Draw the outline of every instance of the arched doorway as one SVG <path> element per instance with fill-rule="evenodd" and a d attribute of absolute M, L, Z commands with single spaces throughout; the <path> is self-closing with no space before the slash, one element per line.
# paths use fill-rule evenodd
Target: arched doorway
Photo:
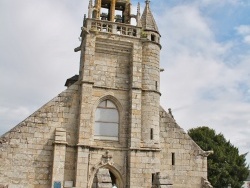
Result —
<path fill-rule="evenodd" d="M 112 187 L 122 188 L 124 187 L 122 177 L 119 172 L 115 167 L 109 165 L 105 165 L 96 170 L 93 174 L 92 179 L 90 188 L 98 188 L 107 187 L 114 188 Z"/>

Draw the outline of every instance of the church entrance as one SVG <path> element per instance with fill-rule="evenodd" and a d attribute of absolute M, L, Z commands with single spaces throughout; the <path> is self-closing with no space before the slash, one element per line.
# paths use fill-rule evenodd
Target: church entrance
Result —
<path fill-rule="evenodd" d="M 120 184 L 117 178 L 114 173 L 112 173 L 109 169 L 105 168 L 100 168 L 95 175 L 92 186 L 91 188 L 120 188 L 119 185 Z"/>

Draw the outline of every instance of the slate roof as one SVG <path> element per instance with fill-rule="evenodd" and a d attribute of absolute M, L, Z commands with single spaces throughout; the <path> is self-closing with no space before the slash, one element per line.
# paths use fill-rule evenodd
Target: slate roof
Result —
<path fill-rule="evenodd" d="M 73 84 L 77 81 L 78 81 L 79 75 L 74 75 L 74 76 L 66 80 L 65 86 L 69 87 L 69 86 Z"/>
<path fill-rule="evenodd" d="M 146 6 L 142 15 L 141 20 L 142 28 L 145 30 L 154 31 L 158 33 L 159 33 L 159 31 L 156 23 L 152 13 L 150 9 L 149 2 L 151 1 L 147 0 L 146 1 Z"/>

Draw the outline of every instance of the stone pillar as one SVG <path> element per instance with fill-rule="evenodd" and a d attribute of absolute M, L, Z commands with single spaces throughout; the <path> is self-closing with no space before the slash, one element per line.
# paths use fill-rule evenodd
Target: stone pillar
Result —
<path fill-rule="evenodd" d="M 131 102 L 131 110 L 130 115 L 131 120 L 130 129 L 130 133 L 129 137 L 130 139 L 130 143 L 129 143 L 131 148 L 138 148 L 140 147 L 141 139 L 141 90 L 136 88 L 135 88 L 133 89 L 132 89 L 130 94 Z"/>
<path fill-rule="evenodd" d="M 99 19 L 100 17 L 101 12 L 100 14 L 101 8 L 101 0 L 96 0 L 95 9 L 96 7 L 96 19 Z"/>
<path fill-rule="evenodd" d="M 92 133 L 93 129 L 92 115 L 93 105 L 90 101 L 91 101 L 93 96 L 92 95 L 94 81 L 93 83 L 93 75 L 95 64 L 95 38 L 88 34 L 85 39 L 83 45 L 86 50 L 82 49 L 81 60 L 81 69 L 80 80 L 81 82 L 79 86 L 80 98 L 80 112 L 79 117 L 78 140 L 78 144 L 81 145 L 89 145 L 93 135 Z"/>
<path fill-rule="evenodd" d="M 114 22 L 115 18 L 115 10 L 116 0 L 111 0 L 110 14 L 110 21 Z"/>
<path fill-rule="evenodd" d="M 141 107 L 142 93 L 141 89 L 142 85 L 142 61 L 141 63 L 142 55 L 142 48 L 140 44 L 136 44 L 135 46 L 138 46 L 133 50 L 132 61 L 132 65 L 130 70 L 131 72 L 131 80 L 130 101 L 130 133 L 129 137 L 130 141 L 129 142 L 129 146 L 132 148 L 139 148 L 141 143 Z"/>
<path fill-rule="evenodd" d="M 86 188 L 88 184 L 88 176 L 89 168 L 88 170 L 89 156 L 89 149 L 83 146 L 78 146 L 77 155 L 77 159 L 76 176 L 76 187 L 79 188 Z"/>
<path fill-rule="evenodd" d="M 66 151 L 66 144 L 67 146 L 66 137 L 66 133 L 65 129 L 61 128 L 56 128 L 55 132 L 54 151 L 53 161 L 52 180 L 52 185 L 51 187 L 53 188 L 55 184 L 63 186 L 64 178 L 65 159 Z"/>
<path fill-rule="evenodd" d="M 125 19 L 124 17 L 124 23 L 129 24 L 130 24 L 131 14 L 131 4 L 128 2 L 126 2 L 124 14 Z"/>
<path fill-rule="evenodd" d="M 90 144 L 93 137 L 93 128 L 92 117 L 92 113 L 93 105 L 88 101 L 91 101 L 93 89 L 93 84 L 85 83 L 82 84 L 81 93 L 81 99 L 79 121 L 79 132 L 78 141 L 79 145 L 83 145 L 86 146 Z"/>

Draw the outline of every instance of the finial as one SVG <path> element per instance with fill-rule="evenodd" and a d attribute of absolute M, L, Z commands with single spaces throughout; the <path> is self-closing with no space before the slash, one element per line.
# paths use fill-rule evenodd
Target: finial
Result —
<path fill-rule="evenodd" d="M 141 27 L 141 22 L 140 18 L 141 18 L 140 8 L 140 4 L 138 1 L 137 12 L 137 18 L 136 16 L 137 26 L 140 27 Z"/>
<path fill-rule="evenodd" d="M 86 14 L 84 14 L 83 23 L 83 27 L 85 24 L 86 18 Z"/>
<path fill-rule="evenodd" d="M 173 116 L 171 108 L 169 108 L 168 111 L 169 111 L 169 115 L 174 119 L 174 116 Z"/>
<path fill-rule="evenodd" d="M 88 18 L 91 18 L 92 14 L 92 13 L 93 9 L 92 11 L 93 5 L 93 4 L 92 0 L 89 0 L 88 11 Z"/>
<path fill-rule="evenodd" d="M 140 14 L 140 3 L 138 2 L 137 10 L 137 14 Z"/>
<path fill-rule="evenodd" d="M 89 3 L 88 8 L 92 8 L 93 2 L 92 4 L 92 0 L 89 0 Z"/>
<path fill-rule="evenodd" d="M 147 5 L 148 4 L 150 3 L 150 0 L 147 0 L 145 1 Z"/>

